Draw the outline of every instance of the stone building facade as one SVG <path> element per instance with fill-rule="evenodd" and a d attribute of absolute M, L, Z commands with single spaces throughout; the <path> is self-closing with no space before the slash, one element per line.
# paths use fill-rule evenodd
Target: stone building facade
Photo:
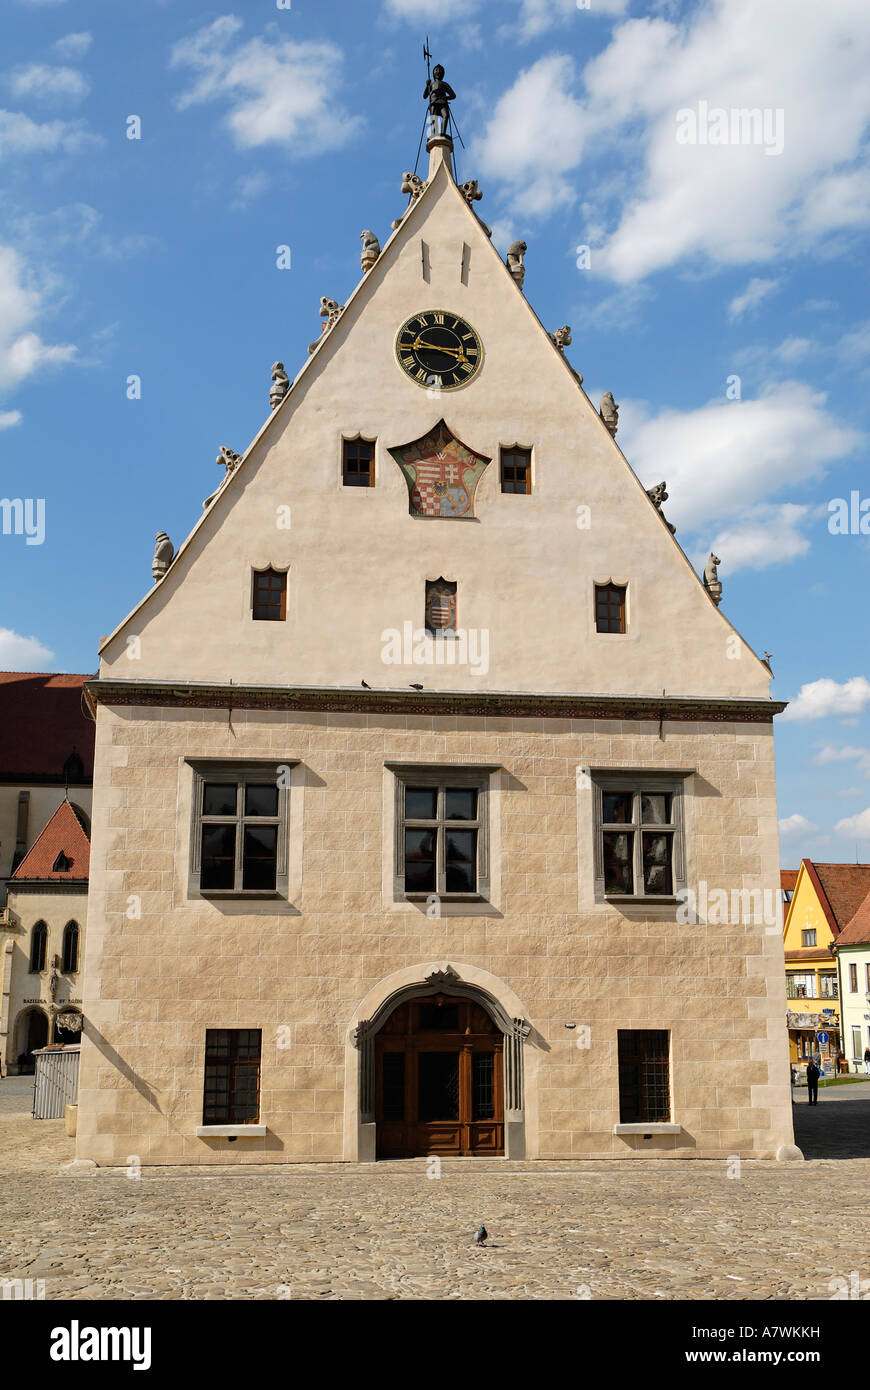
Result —
<path fill-rule="evenodd" d="M 7 883 L 7 903 L 0 916 L 0 1075 L 32 1072 L 34 1050 L 47 1045 L 79 1043 L 82 1020 L 82 987 L 86 932 L 89 850 L 85 816 L 64 800 L 51 817 Z"/>
<path fill-rule="evenodd" d="M 727 621 L 616 445 L 614 412 L 592 406 L 558 336 L 545 331 L 522 291 L 522 251 L 503 262 L 449 165 L 449 139 L 430 139 L 430 175 L 410 205 L 345 306 L 325 300 L 326 331 L 244 455 L 227 459 L 227 477 L 178 553 L 160 537 L 153 589 L 102 645 L 99 677 L 87 685 L 98 728 L 77 1155 L 104 1164 L 366 1160 L 425 1153 L 524 1157 L 771 1156 L 792 1140 L 781 935 L 761 922 L 708 920 L 685 906 L 698 889 L 779 891 L 770 673 Z"/>

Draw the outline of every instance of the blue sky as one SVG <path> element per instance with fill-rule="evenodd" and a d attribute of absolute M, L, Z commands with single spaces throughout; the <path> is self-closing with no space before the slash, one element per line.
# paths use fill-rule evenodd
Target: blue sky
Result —
<path fill-rule="evenodd" d="M 109 7 L 104 0 L 7 0 L 0 25 L 0 443 L 4 496 L 45 500 L 45 541 L 0 535 L 0 667 L 92 671 L 100 634 L 110 631 L 148 587 L 155 531 L 185 537 L 220 478 L 214 459 L 221 443 L 242 452 L 267 415 L 270 364 L 280 357 L 293 377 L 318 331 L 319 296 L 346 298 L 359 276 L 359 229 L 370 226 L 383 238 L 404 206 L 400 173 L 413 165 L 423 117 L 424 33 L 457 92 L 460 179 L 478 178 L 485 197 L 477 206 L 502 248 L 516 236 L 528 241 L 526 293 L 546 325 L 572 324 L 571 358 L 593 399 L 609 388 L 621 405 L 619 442 L 646 486 L 668 480 L 667 514 L 696 565 L 713 548 L 722 560 L 723 608 L 754 648 L 773 652 L 774 695 L 794 701 L 776 736 L 783 858 L 870 859 L 870 688 L 865 598 L 870 534 L 830 534 L 831 500 L 868 497 L 870 314 L 866 276 L 870 222 L 870 7 L 862 0 L 718 0 L 714 3 L 547 0 L 299 0 L 206 8 L 185 0 L 147 0 Z M 763 113 L 758 127 L 732 124 L 740 109 Z M 291 246 L 292 269 L 276 269 L 278 246 Z M 141 378 L 141 400 L 126 398 L 131 375 Z"/>

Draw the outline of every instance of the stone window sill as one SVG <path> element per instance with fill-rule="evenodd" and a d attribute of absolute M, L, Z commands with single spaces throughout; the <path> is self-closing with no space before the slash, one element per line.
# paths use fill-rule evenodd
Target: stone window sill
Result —
<path fill-rule="evenodd" d="M 647 1135 L 678 1134 L 682 1132 L 682 1126 L 676 1123 L 656 1122 L 643 1122 L 639 1123 L 617 1123 L 612 1130 L 615 1135 Z"/>
<path fill-rule="evenodd" d="M 238 1138 L 265 1137 L 267 1133 L 267 1126 L 259 1124 L 228 1124 L 226 1125 L 202 1125 L 197 1127 L 195 1132 L 197 1137 L 213 1138 L 228 1137 Z"/>

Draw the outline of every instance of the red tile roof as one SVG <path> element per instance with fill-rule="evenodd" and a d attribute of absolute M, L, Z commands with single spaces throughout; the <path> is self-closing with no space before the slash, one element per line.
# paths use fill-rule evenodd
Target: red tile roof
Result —
<path fill-rule="evenodd" d="M 870 865 L 848 864 L 824 864 L 804 859 L 803 862 L 819 894 L 821 905 L 836 937 L 847 926 L 870 890 Z"/>
<path fill-rule="evenodd" d="M 84 765 L 83 776 L 70 780 L 72 784 L 90 782 L 93 776 L 95 725 L 83 709 L 83 684 L 90 677 L 79 674 L 0 672 L 0 781 L 41 781 L 64 785 L 64 766 L 74 749 Z"/>
<path fill-rule="evenodd" d="M 837 947 L 865 944 L 870 944 L 870 892 L 866 897 L 847 926 L 841 933 L 837 942 Z"/>
<path fill-rule="evenodd" d="M 781 890 L 789 890 L 793 891 L 796 885 L 799 870 L 780 870 Z"/>
<path fill-rule="evenodd" d="M 89 839 L 69 801 L 64 801 L 54 813 L 12 876 L 10 882 L 35 881 L 65 882 L 87 880 L 89 872 Z M 54 865 L 61 853 L 71 862 L 67 870 L 55 870 Z"/>

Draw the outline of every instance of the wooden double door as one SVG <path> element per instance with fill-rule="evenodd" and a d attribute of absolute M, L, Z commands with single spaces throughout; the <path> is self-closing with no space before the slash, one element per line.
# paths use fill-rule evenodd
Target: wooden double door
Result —
<path fill-rule="evenodd" d="M 388 1019 L 375 1039 L 377 1152 L 379 1159 L 426 1155 L 459 1156 L 477 1155 L 496 1156 L 504 1154 L 503 1035 L 485 1010 L 472 1002 L 437 994 L 400 1005 Z"/>

